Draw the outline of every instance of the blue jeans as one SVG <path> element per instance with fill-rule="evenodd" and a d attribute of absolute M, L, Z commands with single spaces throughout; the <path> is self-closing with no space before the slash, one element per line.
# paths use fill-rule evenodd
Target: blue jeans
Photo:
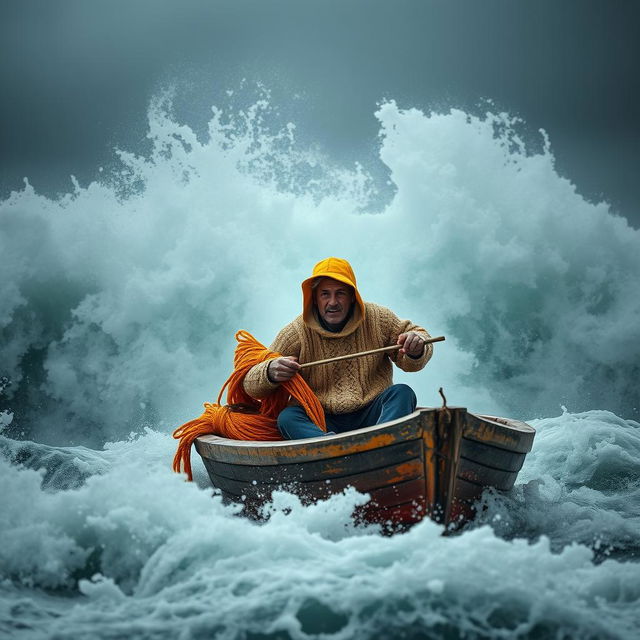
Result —
<path fill-rule="evenodd" d="M 351 413 L 341 414 L 325 414 L 327 430 L 339 433 L 386 422 L 405 416 L 415 411 L 417 400 L 415 394 L 411 388 L 404 384 L 395 384 L 386 389 L 371 402 L 360 410 Z M 284 409 L 277 418 L 277 425 L 284 439 L 300 439 L 321 436 L 326 434 L 311 421 L 302 407 L 298 406 L 291 406 Z"/>

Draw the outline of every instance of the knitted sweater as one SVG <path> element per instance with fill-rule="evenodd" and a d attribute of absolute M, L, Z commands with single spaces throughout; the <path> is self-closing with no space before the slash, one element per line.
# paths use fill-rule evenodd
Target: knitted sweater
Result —
<path fill-rule="evenodd" d="M 415 359 L 399 352 L 381 353 L 303 369 L 300 373 L 317 396 L 326 412 L 330 414 L 348 413 L 361 409 L 392 384 L 392 361 L 404 371 L 417 371 L 423 368 L 432 355 L 433 345 L 427 344 L 423 356 Z M 400 320 L 390 309 L 371 303 L 365 303 L 366 312 L 364 319 L 355 330 L 345 329 L 337 334 L 309 327 L 304 321 L 302 315 L 283 328 L 269 348 L 286 356 L 296 356 L 300 363 L 309 362 L 387 346 L 395 344 L 399 335 L 408 331 L 414 331 L 428 338 L 428 332 L 407 320 Z M 257 399 L 265 397 L 278 388 L 279 384 L 271 382 L 267 376 L 268 361 L 254 366 L 245 376 L 244 387 L 248 394 Z"/>

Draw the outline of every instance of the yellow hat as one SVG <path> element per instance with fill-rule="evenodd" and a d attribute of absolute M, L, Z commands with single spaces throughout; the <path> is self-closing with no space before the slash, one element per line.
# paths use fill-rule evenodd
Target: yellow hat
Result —
<path fill-rule="evenodd" d="M 357 304 L 352 317 L 343 331 L 338 335 L 343 336 L 353 332 L 365 318 L 365 305 L 358 291 L 354 273 L 349 262 L 341 258 L 329 257 L 317 263 L 313 269 L 312 276 L 302 281 L 303 303 L 303 318 L 306 324 L 316 329 L 321 329 L 313 310 L 314 305 L 312 284 L 317 278 L 328 277 L 346 284 L 353 288 Z M 322 333 L 329 333 L 322 330 Z"/>

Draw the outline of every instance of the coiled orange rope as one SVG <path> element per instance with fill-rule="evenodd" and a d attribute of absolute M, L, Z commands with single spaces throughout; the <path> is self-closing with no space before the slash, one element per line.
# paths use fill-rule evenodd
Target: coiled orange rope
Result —
<path fill-rule="evenodd" d="M 238 342 L 234 357 L 234 370 L 221 389 L 216 403 L 204 403 L 205 411 L 200 417 L 184 424 L 174 431 L 173 437 L 179 440 L 178 448 L 173 461 L 173 471 L 180 472 L 182 468 L 187 473 L 188 481 L 192 481 L 192 471 L 190 459 L 191 447 L 197 437 L 207 434 L 213 434 L 228 438 L 242 440 L 281 440 L 282 438 L 276 424 L 279 413 L 287 406 L 290 396 L 297 400 L 313 422 L 326 432 L 325 414 L 318 399 L 300 374 L 285 382 L 272 394 L 262 400 L 257 400 L 248 395 L 243 388 L 244 377 L 253 366 L 270 359 L 280 357 L 281 354 L 269 350 L 246 331 L 238 331 L 235 336 Z M 221 406 L 221 397 L 227 388 L 227 406 Z"/>

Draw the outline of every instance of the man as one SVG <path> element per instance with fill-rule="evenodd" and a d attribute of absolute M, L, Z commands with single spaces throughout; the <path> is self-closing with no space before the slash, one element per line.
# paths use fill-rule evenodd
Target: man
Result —
<path fill-rule="evenodd" d="M 315 265 L 312 276 L 302 282 L 303 313 L 280 331 L 270 349 L 286 355 L 257 365 L 248 372 L 244 380 L 245 391 L 254 398 L 263 398 L 277 389 L 279 384 L 292 378 L 300 369 L 300 362 L 309 362 L 399 344 L 399 351 L 384 352 L 303 369 L 302 375 L 317 396 L 325 411 L 328 432 L 337 433 L 389 421 L 414 412 L 417 398 L 408 385 L 392 384 L 392 361 L 404 371 L 417 371 L 423 368 L 432 355 L 432 345 L 424 342 L 430 336 L 425 330 L 407 320 L 400 320 L 390 309 L 371 303 L 364 303 L 358 291 L 353 270 L 346 260 L 330 257 Z M 297 403 L 286 407 L 278 418 L 278 427 L 284 439 L 297 439 L 326 435 L 311 420 Z"/>

